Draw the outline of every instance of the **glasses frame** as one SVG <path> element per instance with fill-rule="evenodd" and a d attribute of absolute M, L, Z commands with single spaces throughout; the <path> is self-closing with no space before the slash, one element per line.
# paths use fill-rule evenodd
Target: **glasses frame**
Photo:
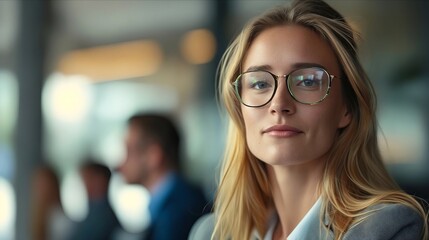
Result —
<path fill-rule="evenodd" d="M 246 106 L 255 108 L 262 107 L 268 104 L 272 100 L 276 93 L 279 84 L 278 82 L 280 78 L 285 78 L 288 91 L 292 98 L 296 101 L 303 104 L 308 105 L 315 105 L 321 103 L 329 95 L 332 84 L 333 79 L 338 77 L 334 75 L 329 74 L 324 68 L 318 67 L 305 67 L 301 68 L 295 69 L 288 74 L 282 75 L 276 75 L 266 70 L 253 70 L 244 72 L 239 75 L 234 82 L 230 83 L 234 86 L 235 93 L 241 104 Z M 290 77 L 293 73 L 303 69 L 315 69 L 324 71 L 328 77 L 328 86 L 325 95 L 319 100 L 315 102 L 303 102 L 297 99 L 293 93 L 290 87 L 289 81 Z M 239 93 L 239 85 L 238 83 L 242 75 L 251 72 L 265 72 L 269 74 L 274 78 L 275 86 L 272 95 L 266 103 L 260 105 L 254 106 L 244 103 Z"/>

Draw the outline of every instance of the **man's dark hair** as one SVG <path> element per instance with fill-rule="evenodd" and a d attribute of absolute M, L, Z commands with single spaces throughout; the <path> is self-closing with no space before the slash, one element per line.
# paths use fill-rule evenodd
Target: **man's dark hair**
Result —
<path fill-rule="evenodd" d="M 110 180 L 111 176 L 111 171 L 108 167 L 89 158 L 87 158 L 80 168 L 82 170 L 86 170 L 91 171 L 91 172 L 100 176 L 103 176 L 107 181 L 108 182 Z"/>
<path fill-rule="evenodd" d="M 166 157 L 169 164 L 174 168 L 180 168 L 180 162 L 179 164 L 180 154 L 180 136 L 177 128 L 170 118 L 166 116 L 161 115 L 157 114 L 138 114 L 131 117 L 128 121 L 128 125 L 134 127 L 139 131 L 140 141 L 140 145 L 144 148 L 147 144 L 154 143 L 159 144 Z"/>

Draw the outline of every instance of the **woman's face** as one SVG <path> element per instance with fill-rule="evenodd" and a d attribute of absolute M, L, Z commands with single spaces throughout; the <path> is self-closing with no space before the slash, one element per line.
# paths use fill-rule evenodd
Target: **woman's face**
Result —
<path fill-rule="evenodd" d="M 294 100 L 287 89 L 285 78 L 279 78 L 277 91 L 271 101 L 263 107 L 253 108 L 241 105 L 243 117 L 245 124 L 247 144 L 251 152 L 259 159 L 271 165 L 278 165 L 289 166 L 307 163 L 311 161 L 323 161 L 334 142 L 339 129 L 348 125 L 352 116 L 348 113 L 341 91 L 341 79 L 334 77 L 330 93 L 322 103 L 314 105 L 305 105 Z M 335 55 L 329 44 L 322 39 L 318 34 L 307 28 L 296 25 L 289 25 L 269 28 L 260 33 L 254 40 L 249 49 L 243 63 L 243 72 L 256 68 L 266 70 L 276 75 L 283 75 L 287 74 L 303 65 L 322 66 L 331 75 L 340 76 L 340 69 Z"/>

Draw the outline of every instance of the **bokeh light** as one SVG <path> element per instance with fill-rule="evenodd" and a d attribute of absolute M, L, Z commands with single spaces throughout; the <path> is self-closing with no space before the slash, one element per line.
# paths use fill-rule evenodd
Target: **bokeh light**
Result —
<path fill-rule="evenodd" d="M 47 116 L 62 122 L 73 123 L 81 121 L 84 119 L 90 107 L 91 101 L 91 97 L 90 83 L 87 77 L 79 75 L 68 76 L 58 73 L 54 73 L 47 81 L 43 93 L 43 109 Z"/>
<path fill-rule="evenodd" d="M 213 58 L 215 54 L 216 50 L 216 40 L 213 33 L 206 29 L 198 29 L 188 32 L 183 38 L 181 44 L 181 50 L 182 54 L 187 61 L 193 64 L 204 64 L 210 62 Z"/>

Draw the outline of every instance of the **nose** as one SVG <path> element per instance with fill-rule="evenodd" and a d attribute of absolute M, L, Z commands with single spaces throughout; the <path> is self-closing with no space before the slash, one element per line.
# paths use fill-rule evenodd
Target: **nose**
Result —
<path fill-rule="evenodd" d="M 278 82 L 278 86 L 273 98 L 270 103 L 270 113 L 273 114 L 288 114 L 288 115 L 292 114 L 296 111 L 296 107 L 295 103 L 296 103 L 289 92 L 286 81 L 285 77 L 279 77 Z"/>

